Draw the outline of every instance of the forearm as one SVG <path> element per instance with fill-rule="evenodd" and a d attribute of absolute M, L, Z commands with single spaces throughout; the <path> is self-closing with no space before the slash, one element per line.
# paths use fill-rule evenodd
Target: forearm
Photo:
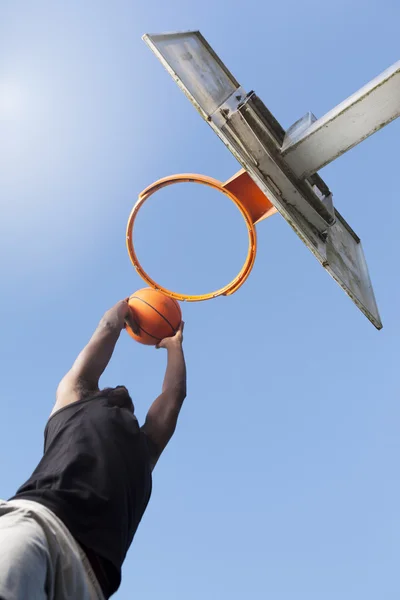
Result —
<path fill-rule="evenodd" d="M 181 343 L 176 343 L 168 348 L 167 366 L 162 388 L 162 392 L 176 390 L 177 395 L 185 397 L 186 395 L 186 367 L 183 349 Z"/>
<path fill-rule="evenodd" d="M 150 427 L 153 437 L 156 441 L 158 446 L 164 447 L 174 431 L 179 413 L 186 395 L 186 369 L 184 356 L 181 344 L 168 347 L 168 358 L 167 367 L 161 394 L 156 399 L 151 406 L 146 418 L 147 429 Z"/>
<path fill-rule="evenodd" d="M 72 369 L 76 376 L 92 385 L 96 385 L 101 375 L 109 363 L 122 330 L 124 326 L 124 320 L 118 307 L 123 305 L 121 302 L 104 314 L 89 342 L 76 359 Z"/>
<path fill-rule="evenodd" d="M 72 368 L 72 373 L 75 373 L 78 378 L 92 385 L 97 385 L 100 378 L 111 358 L 120 335 L 121 329 L 101 320 L 99 324 L 88 343 L 78 356 Z"/>

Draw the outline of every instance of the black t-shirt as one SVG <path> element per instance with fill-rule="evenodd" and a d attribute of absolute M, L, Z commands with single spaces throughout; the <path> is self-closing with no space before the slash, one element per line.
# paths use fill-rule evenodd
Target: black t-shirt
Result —
<path fill-rule="evenodd" d="M 32 500 L 45 505 L 61 519 L 86 552 L 107 598 L 118 589 L 121 578 L 121 566 L 150 498 L 152 481 L 147 437 L 141 430 L 132 409 L 132 402 L 127 392 L 125 398 L 123 394 L 108 390 L 62 408 L 50 417 L 45 430 L 44 456 L 28 481 L 21 487 L 13 498 Z"/>

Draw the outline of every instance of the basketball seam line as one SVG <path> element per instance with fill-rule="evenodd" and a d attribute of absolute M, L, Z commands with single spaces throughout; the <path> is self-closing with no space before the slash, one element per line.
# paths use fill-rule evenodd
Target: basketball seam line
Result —
<path fill-rule="evenodd" d="M 161 338 L 157 338 L 159 337 L 153 335 L 147 331 L 142 327 L 139 324 L 139 329 L 142 331 L 147 335 L 151 337 L 159 342 L 161 341 Z"/>
<path fill-rule="evenodd" d="M 144 300 L 141 298 L 136 296 L 132 296 L 131 299 L 137 299 L 141 301 L 151 308 L 161 317 L 165 320 L 171 328 L 174 334 L 175 332 L 176 334 L 176 329 L 175 329 L 167 318 L 149 303 Z"/>

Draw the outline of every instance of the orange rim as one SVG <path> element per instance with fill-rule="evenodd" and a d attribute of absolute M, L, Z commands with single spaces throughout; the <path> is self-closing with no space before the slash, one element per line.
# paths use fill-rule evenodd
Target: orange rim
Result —
<path fill-rule="evenodd" d="M 256 254 L 257 240 L 256 230 L 250 214 L 237 197 L 228 190 L 224 188 L 222 183 L 210 177 L 194 174 L 178 174 L 161 179 L 152 184 L 140 193 L 137 201 L 130 214 L 127 225 L 126 234 L 126 243 L 130 259 L 139 276 L 150 286 L 177 300 L 193 302 L 212 299 L 222 295 L 228 296 L 237 291 L 243 284 L 249 276 L 254 264 Z M 228 284 L 216 291 L 205 294 L 197 295 L 184 294 L 171 291 L 157 283 L 148 275 L 141 265 L 136 254 L 133 242 L 134 226 L 137 215 L 141 207 L 148 198 L 156 192 L 163 188 L 173 184 L 186 182 L 202 184 L 222 192 L 226 196 L 235 204 L 240 211 L 245 221 L 248 232 L 249 245 L 246 259 L 238 275 Z"/>

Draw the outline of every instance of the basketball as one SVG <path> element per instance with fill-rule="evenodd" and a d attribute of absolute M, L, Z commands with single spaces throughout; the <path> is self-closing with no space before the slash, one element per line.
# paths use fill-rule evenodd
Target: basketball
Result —
<path fill-rule="evenodd" d="M 140 343 L 147 345 L 156 345 L 164 338 L 173 336 L 178 329 L 182 320 L 182 315 L 180 307 L 177 301 L 152 288 L 145 288 L 137 291 L 129 297 L 129 305 L 140 330 L 137 336 L 127 324 L 126 329 L 130 336 Z"/>

